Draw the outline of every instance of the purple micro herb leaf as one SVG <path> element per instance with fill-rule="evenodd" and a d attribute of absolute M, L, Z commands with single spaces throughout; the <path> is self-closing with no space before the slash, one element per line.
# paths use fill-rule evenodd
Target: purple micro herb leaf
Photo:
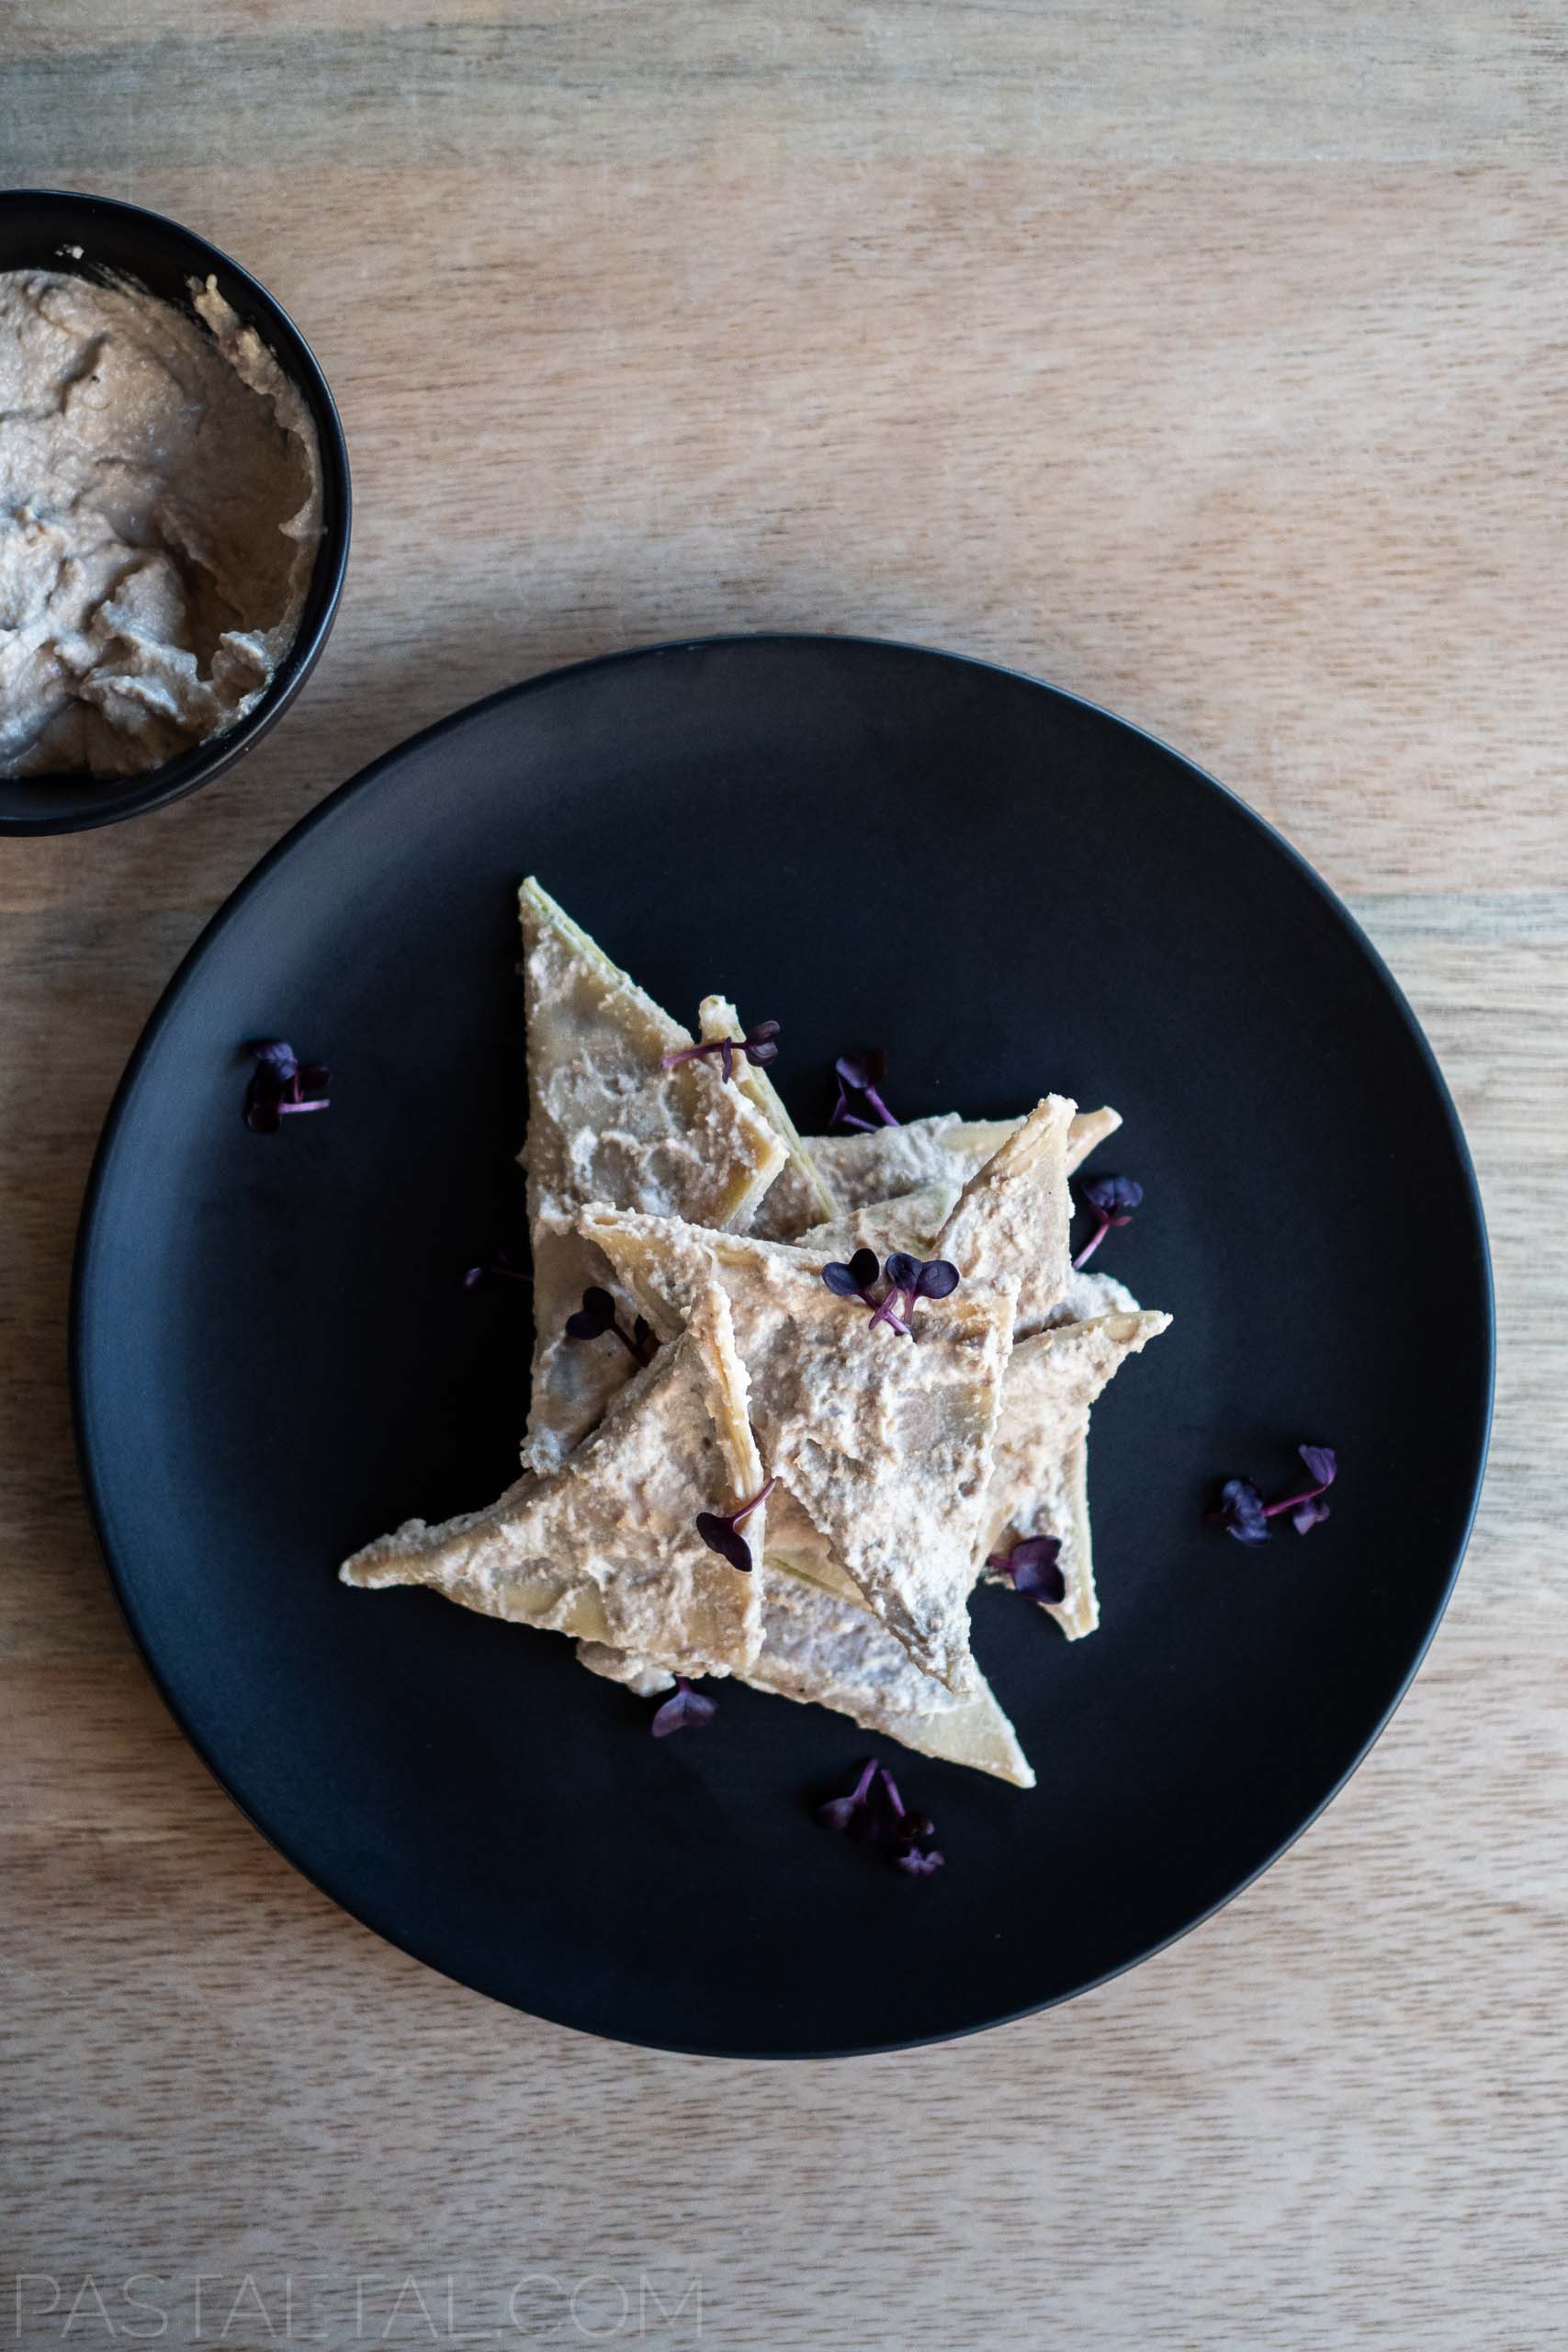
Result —
<path fill-rule="evenodd" d="M 1309 1490 L 1269 1507 L 1269 1515 L 1288 1509 L 1294 1530 L 1303 1535 L 1331 1516 L 1330 1506 L 1322 1498 L 1337 1477 L 1337 1457 L 1333 1448 L 1303 1443 L 1298 1447 L 1298 1453 L 1314 1483 Z"/>
<path fill-rule="evenodd" d="M 958 1270 L 944 1259 L 923 1261 L 904 1251 L 890 1254 L 886 1266 L 887 1287 L 879 1302 L 874 1293 L 881 1271 L 876 1254 L 868 1248 L 862 1248 L 847 1261 L 830 1261 L 821 1270 L 825 1285 L 838 1296 L 859 1299 L 870 1312 L 870 1328 L 884 1322 L 901 1335 L 913 1337 L 912 1319 L 916 1302 L 921 1298 L 939 1299 L 950 1295 L 959 1283 Z"/>
<path fill-rule="evenodd" d="M 897 1855 L 896 1866 L 905 1874 L 913 1877 L 931 1876 L 936 1870 L 943 1866 L 944 1857 L 939 1850 L 910 1846 Z"/>
<path fill-rule="evenodd" d="M 468 1291 L 474 1291 L 489 1277 L 504 1279 L 532 1286 L 533 1277 L 513 1265 L 507 1250 L 501 1247 L 487 1262 L 470 1266 L 462 1276 L 462 1286 Z"/>
<path fill-rule="evenodd" d="M 753 1564 L 749 1545 L 739 1531 L 746 1519 L 767 1500 L 778 1481 L 771 1476 L 758 1493 L 728 1515 L 705 1511 L 696 1515 L 695 1529 L 704 1543 L 741 1573 L 750 1573 Z"/>
<path fill-rule="evenodd" d="M 615 1303 L 611 1294 L 598 1285 L 584 1290 L 581 1307 L 567 1318 L 564 1328 L 566 1337 L 574 1340 L 590 1340 L 612 1332 L 638 1366 L 645 1366 L 652 1358 L 656 1344 L 645 1318 L 637 1317 L 629 1336 L 617 1320 Z"/>
<path fill-rule="evenodd" d="M 902 1334 L 913 1337 L 913 1319 L 916 1304 L 921 1298 L 939 1299 L 951 1295 L 960 1281 L 958 1270 L 945 1259 L 922 1261 L 907 1252 L 894 1252 L 886 1260 L 887 1294 L 872 1317 L 873 1324 L 886 1320 Z M 897 1310 L 897 1301 L 903 1301 L 902 1315 Z"/>
<path fill-rule="evenodd" d="M 699 1726 L 711 1722 L 717 1711 L 715 1701 L 694 1690 L 685 1677 L 677 1677 L 675 1691 L 655 1711 L 649 1728 L 654 1737 L 662 1738 L 686 1726 Z"/>
<path fill-rule="evenodd" d="M 869 1801 L 870 1792 L 879 1769 L 875 1758 L 871 1758 L 865 1764 L 852 1790 L 848 1793 L 828 1801 L 818 1808 L 817 1818 L 825 1825 L 856 1838 L 870 1839 L 877 1834 L 877 1824 Z"/>
<path fill-rule="evenodd" d="M 616 1321 L 615 1303 L 611 1294 L 602 1287 L 592 1286 L 584 1290 L 580 1309 L 568 1317 L 565 1326 L 566 1336 L 574 1340 L 587 1340 L 602 1335 L 615 1328 Z"/>
<path fill-rule="evenodd" d="M 941 1299 L 949 1296 L 957 1287 L 960 1278 L 958 1269 L 950 1261 L 941 1259 L 922 1262 L 908 1253 L 897 1252 L 889 1256 L 886 1269 L 889 1281 L 908 1295 L 911 1306 L 918 1298 Z"/>
<path fill-rule="evenodd" d="M 894 1252 L 888 1256 L 886 1265 L 887 1289 L 882 1301 L 871 1317 L 872 1327 L 884 1321 L 903 1336 L 914 1336 L 907 1317 L 910 1315 L 921 1272 L 921 1262 L 908 1252 Z M 898 1310 L 901 1297 L 908 1300 L 903 1315 Z"/>
<path fill-rule="evenodd" d="M 1086 1266 L 1111 1228 L 1125 1227 L 1131 1220 L 1131 1213 L 1143 1204 L 1144 1188 L 1134 1179 L 1120 1175 L 1102 1175 L 1087 1180 L 1079 1188 L 1080 1198 L 1095 1214 L 1097 1223 L 1087 1242 L 1072 1261 L 1075 1270 Z"/>
<path fill-rule="evenodd" d="M 283 1040 L 256 1041 L 249 1047 L 256 1065 L 248 1084 L 243 1104 L 244 1120 L 254 1133 L 276 1133 L 285 1114 L 321 1111 L 330 1106 L 325 1091 L 331 1076 L 324 1065 L 299 1063 L 291 1046 Z"/>
<path fill-rule="evenodd" d="M 838 1296 L 859 1297 L 870 1309 L 875 1303 L 871 1294 L 880 1275 L 880 1261 L 874 1250 L 863 1247 L 855 1251 L 849 1261 L 829 1261 L 821 1271 L 826 1286 Z"/>
<path fill-rule="evenodd" d="M 1258 1545 L 1268 1541 L 1269 1533 L 1262 1494 L 1251 1481 L 1237 1477 L 1226 1480 L 1222 1490 L 1222 1505 L 1219 1511 L 1210 1515 L 1237 1541 L 1247 1545 Z"/>
<path fill-rule="evenodd" d="M 861 1054 L 840 1057 L 833 1066 L 840 1090 L 829 1125 L 872 1132 L 877 1123 L 893 1127 L 900 1124 L 885 1103 L 878 1090 L 887 1068 L 887 1057 L 881 1048 L 871 1048 Z M 858 1114 L 849 1107 L 852 1095 L 861 1098 L 874 1115 L 872 1119 Z"/>
<path fill-rule="evenodd" d="M 1016 1592 L 1043 1602 L 1061 1603 L 1066 1598 L 1066 1580 L 1058 1563 L 1062 1541 L 1050 1535 L 1024 1538 L 1014 1544 L 1010 1554 L 988 1555 L 987 1566 L 1010 1582 Z"/>
<path fill-rule="evenodd" d="M 723 1038 L 667 1053 L 661 1057 L 661 1067 L 667 1069 L 707 1057 L 717 1056 L 725 1081 L 732 1080 L 735 1056 L 739 1053 L 752 1066 L 764 1067 L 777 1058 L 780 1023 L 771 1020 L 752 1025 L 740 1039 Z"/>
<path fill-rule="evenodd" d="M 857 1840 L 877 1847 L 890 1862 L 908 1876 L 929 1876 L 943 1864 L 943 1856 L 934 1848 L 934 1826 L 929 1817 L 906 1807 L 892 1775 L 873 1758 L 866 1761 L 852 1791 L 818 1807 L 817 1817 L 822 1824 Z"/>
<path fill-rule="evenodd" d="M 1337 1459 L 1334 1449 L 1303 1443 L 1296 1450 L 1314 1484 L 1309 1488 L 1266 1504 L 1259 1489 L 1249 1479 L 1229 1478 L 1223 1487 L 1221 1510 L 1207 1515 L 1211 1521 L 1223 1524 L 1230 1534 L 1243 1544 L 1254 1547 L 1269 1540 L 1269 1520 L 1288 1512 L 1297 1532 L 1303 1534 L 1331 1516 L 1329 1506 L 1322 1498 L 1337 1477 Z"/>
<path fill-rule="evenodd" d="M 884 1768 L 879 1768 L 878 1775 L 890 1818 L 885 1839 L 892 1860 L 900 1871 L 909 1876 L 929 1876 L 943 1864 L 943 1855 L 934 1848 L 934 1825 L 929 1816 L 906 1808 L 891 1774 Z"/>

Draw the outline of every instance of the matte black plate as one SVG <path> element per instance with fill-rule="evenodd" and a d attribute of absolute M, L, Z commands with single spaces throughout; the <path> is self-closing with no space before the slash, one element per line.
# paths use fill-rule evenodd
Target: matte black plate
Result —
<path fill-rule="evenodd" d="M 726 2053 L 836 2053 L 955 2034 L 1066 1996 L 1146 1954 L 1225 1900 L 1295 1837 L 1365 1752 L 1421 1658 L 1461 1559 L 1484 1458 L 1493 1351 L 1485 1236 L 1464 1142 L 1433 1058 L 1391 978 L 1345 911 L 1297 856 L 1228 793 L 1133 728 L 1031 680 L 926 650 L 839 639 L 761 638 L 656 650 L 566 671 L 491 699 L 412 741 L 337 793 L 274 851 L 197 943 L 148 1028 L 109 1118 L 83 1224 L 73 1356 L 82 1457 L 106 1555 L 132 1628 L 173 1710 L 214 1771 L 277 1847 L 357 1917 L 450 1975 L 549 2019 L 630 2041 Z M 912 1883 L 814 1824 L 807 1799 L 841 1784 L 869 1744 L 846 1719 L 728 1687 L 713 1726 L 655 1744 L 646 1704 L 580 1670 L 564 1641 L 479 1619 L 426 1594 L 351 1592 L 333 1579 L 340 1556 L 400 1520 L 483 1504 L 513 1476 L 526 1394 L 527 1291 L 501 1282 L 468 1295 L 460 1271 L 521 1228 L 522 1046 L 513 888 L 529 869 L 678 1015 L 714 989 L 784 1024 L 778 1076 L 803 1125 L 826 1119 L 834 1053 L 875 1040 L 888 1046 L 896 1111 L 1014 1112 L 1051 1086 L 1125 1114 L 1099 1164 L 1139 1175 L 1147 1204 L 1099 1260 L 1177 1320 L 1098 1408 L 1089 1461 L 1104 1626 L 1077 1645 L 1003 1590 L 977 1597 L 975 1643 L 1040 1775 L 1032 1794 L 899 1753 L 900 1779 L 937 1821 L 946 1870 Z M 1343 1465 L 1330 1523 L 1252 1554 L 1201 1522 L 1213 1478 L 1238 1470 L 1280 1488 L 1302 1439 L 1336 1444 Z M 333 1068 L 332 1110 L 259 1138 L 243 1126 L 243 1039 L 279 1035 Z"/>

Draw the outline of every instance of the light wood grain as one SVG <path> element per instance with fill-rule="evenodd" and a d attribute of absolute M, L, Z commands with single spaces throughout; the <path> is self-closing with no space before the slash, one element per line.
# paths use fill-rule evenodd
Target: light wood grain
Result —
<path fill-rule="evenodd" d="M 234 251 L 280 295 L 322 357 L 346 416 L 359 505 L 349 590 L 329 652 L 288 723 L 210 793 L 137 824 L 0 854 L 0 1645 L 1 1787 L 0 2340 L 53 2344 L 89 2270 L 124 2335 L 128 2273 L 162 2273 L 175 2341 L 261 2345 L 283 2339 L 283 2279 L 296 2278 L 295 2341 L 377 2342 L 407 2274 L 440 2323 L 512 2341 L 699 2341 L 732 2346 L 1397 2347 L 1470 2352 L 1563 2341 L 1568 1593 L 1561 1517 L 1568 1455 L 1568 812 L 1562 646 L 1568 244 L 1561 17 L 1487 5 L 1056 6 L 459 4 L 20 0 L 0 35 L 0 168 L 159 205 Z M 1144 1969 L 1060 2013 L 919 2056 L 772 2070 L 622 2052 L 516 2018 L 434 1977 L 342 1917 L 258 1840 L 186 1750 L 125 1644 L 76 1495 L 62 1369 L 69 1246 L 93 1138 L 138 1027 L 199 922 L 284 827 L 369 756 L 468 698 L 564 658 L 690 631 L 778 626 L 892 633 L 1008 660 L 1123 709 L 1246 792 L 1350 899 L 1426 1020 L 1471 1133 L 1493 1228 L 1502 1340 L 1495 1461 L 1470 1563 L 1427 1670 L 1368 1766 L 1289 1858 L 1216 1921 Z M 62 2301 L 11 2334 L 13 2273 L 52 2274 Z M 434 2340 L 408 2295 L 389 2342 Z M 89 2300 L 66 2341 L 109 2341 Z"/>

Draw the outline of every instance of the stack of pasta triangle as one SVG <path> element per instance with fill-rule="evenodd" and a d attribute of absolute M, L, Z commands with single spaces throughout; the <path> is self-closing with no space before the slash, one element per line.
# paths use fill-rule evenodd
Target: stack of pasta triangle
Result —
<path fill-rule="evenodd" d="M 1024 1118 L 977 1124 L 951 1115 L 803 1140 L 764 1072 L 742 1054 L 675 1056 L 743 1034 L 735 1007 L 718 996 L 704 1001 L 697 1039 L 659 1007 L 530 879 L 522 889 L 530 1113 L 525 1159 L 534 1264 L 536 1339 L 523 1476 L 491 1507 L 434 1527 L 416 1521 L 365 1547 L 340 1572 L 355 1586 L 426 1585 L 475 1610 L 573 1637 L 584 1666 L 652 1694 L 682 1677 L 734 1676 L 761 1690 L 833 1709 L 913 1748 L 1032 1786 L 1031 1767 L 970 1652 L 968 1602 L 975 1581 L 1026 1537 L 1055 1538 L 1064 1594 L 1047 1606 L 1070 1638 L 1099 1623 L 1085 1487 L 1090 1407 L 1121 1364 L 1168 1324 L 1108 1277 L 1071 1270 L 1068 1175 L 1120 1120 L 1049 1094 Z M 919 1303 L 904 1329 L 825 1283 L 823 1268 L 862 1249 L 949 1260 L 961 1278 L 951 1295 Z M 735 1514 L 766 1491 L 740 1522 L 752 1569 L 743 1573 L 697 1530 L 698 1514 Z M 617 1326 L 574 1338 L 567 1323 L 593 1287 L 615 1299 Z"/>

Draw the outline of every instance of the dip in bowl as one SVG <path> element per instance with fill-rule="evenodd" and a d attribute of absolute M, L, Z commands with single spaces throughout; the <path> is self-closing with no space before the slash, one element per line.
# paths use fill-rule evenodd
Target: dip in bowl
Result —
<path fill-rule="evenodd" d="M 61 832 L 114 821 L 186 794 L 231 766 L 280 715 L 312 667 L 332 624 L 346 563 L 351 495 L 344 438 L 325 378 L 297 329 L 253 277 L 192 232 L 134 206 L 73 194 L 19 190 L 0 199 L 0 832 Z"/>

